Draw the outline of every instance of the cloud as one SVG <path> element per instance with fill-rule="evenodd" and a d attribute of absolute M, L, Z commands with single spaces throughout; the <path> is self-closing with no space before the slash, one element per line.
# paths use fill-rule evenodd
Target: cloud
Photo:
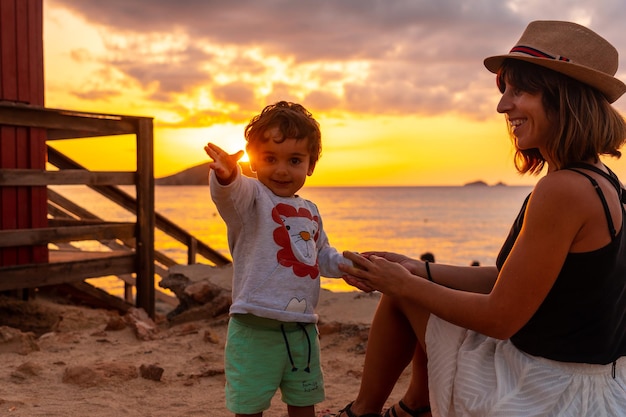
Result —
<path fill-rule="evenodd" d="M 326 0 L 304 1 L 282 0 L 211 0 L 107 0 L 46 0 L 46 7 L 67 9 L 97 27 L 103 39 L 105 53 L 96 57 L 78 49 L 72 52 L 77 63 L 94 60 L 118 74 L 119 85 L 134 83 L 145 91 L 145 99 L 159 102 L 184 101 L 178 122 L 185 125 L 202 120 L 208 124 L 227 114 L 245 119 L 269 102 L 281 99 L 302 100 L 315 111 L 397 115 L 457 112 L 479 119 L 492 115 L 497 97 L 492 75 L 483 68 L 482 59 L 488 55 L 506 52 L 518 38 L 528 21 L 538 19 L 574 20 L 591 27 L 609 39 L 626 57 L 626 42 L 621 33 L 626 10 L 619 0 L 584 1 L 554 0 L 546 4 L 544 0 Z M 85 97 L 114 97 L 111 86 L 92 87 L 74 94 Z M 622 59 L 621 75 L 626 75 L 626 65 Z"/>

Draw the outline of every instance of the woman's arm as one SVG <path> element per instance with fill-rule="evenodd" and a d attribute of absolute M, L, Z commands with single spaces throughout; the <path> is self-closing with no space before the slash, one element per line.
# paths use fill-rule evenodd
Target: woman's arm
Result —
<path fill-rule="evenodd" d="M 471 267 L 442 264 L 429 263 L 430 276 L 435 283 L 451 288 L 469 292 L 484 293 L 489 293 L 496 281 L 498 273 L 496 266 Z M 428 278 L 425 262 L 407 257 L 403 255 L 389 252 L 384 252 L 372 251 L 361 254 L 365 258 L 371 255 L 375 255 L 400 264 L 413 274 L 423 278 Z"/>
<path fill-rule="evenodd" d="M 505 339 L 517 332 L 534 314 L 554 283 L 569 251 L 582 226 L 593 214 L 582 208 L 581 200 L 593 198 L 593 190 L 587 193 L 581 191 L 580 182 L 554 172 L 538 183 L 528 204 L 522 230 L 490 293 L 461 291 L 461 284 L 466 278 L 470 288 L 482 287 L 493 274 L 494 270 L 474 267 L 458 267 L 432 264 L 431 274 L 435 282 L 445 284 L 439 285 L 418 277 L 425 275 L 425 269 L 413 260 L 409 265 L 410 271 L 401 264 L 376 255 L 363 259 L 347 254 L 352 261 L 359 264 L 363 269 L 341 267 L 349 276 L 345 278 L 347 282 L 358 282 L 367 287 L 418 304 L 432 313 L 452 323 L 496 338 Z"/>
<path fill-rule="evenodd" d="M 487 294 L 490 293 L 496 281 L 499 272 L 495 266 L 457 266 L 441 264 L 429 264 L 431 275 L 433 282 L 446 287 L 462 291 Z"/>

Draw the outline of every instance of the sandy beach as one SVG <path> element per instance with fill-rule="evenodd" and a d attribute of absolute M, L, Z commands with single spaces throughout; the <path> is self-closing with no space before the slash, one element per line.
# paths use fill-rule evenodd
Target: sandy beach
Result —
<path fill-rule="evenodd" d="M 0 357 L 3 365 L 0 374 L 0 416 L 144 416 L 211 416 L 215 417 L 230 416 L 224 405 L 223 353 L 228 316 L 223 314 L 216 317 L 191 319 L 174 324 L 164 318 L 165 311 L 158 311 L 153 328 L 143 329 L 130 325 L 127 317 L 111 311 L 67 304 L 41 296 L 27 302 L 0 296 L 0 313 L 4 318 L 0 327 Z M 338 410 L 354 398 L 358 390 L 370 324 L 380 295 L 355 292 L 341 293 L 322 290 L 318 310 L 327 399 L 316 407 L 318 415 Z M 287 417 L 286 408 L 277 394 L 265 416 Z M 397 401 L 408 381 L 406 372 L 389 401 Z"/>

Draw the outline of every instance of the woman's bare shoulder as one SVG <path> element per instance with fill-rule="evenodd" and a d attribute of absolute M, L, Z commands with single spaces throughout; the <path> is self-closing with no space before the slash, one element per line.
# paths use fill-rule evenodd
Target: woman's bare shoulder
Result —
<path fill-rule="evenodd" d="M 533 191 L 531 200 L 540 201 L 544 203 L 551 202 L 555 204 L 569 206 L 567 205 L 576 204 L 589 198 L 589 195 L 594 192 L 594 188 L 587 178 L 580 174 L 569 170 L 560 170 L 551 173 L 545 176 L 538 181 Z"/>

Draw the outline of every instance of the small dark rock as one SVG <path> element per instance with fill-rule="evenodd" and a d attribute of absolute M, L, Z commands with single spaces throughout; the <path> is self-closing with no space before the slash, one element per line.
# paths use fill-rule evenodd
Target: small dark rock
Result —
<path fill-rule="evenodd" d="M 158 366 L 152 364 L 150 365 L 143 365 L 143 363 L 140 367 L 140 374 L 142 378 L 155 381 L 160 381 L 164 371 L 164 369 Z"/>

